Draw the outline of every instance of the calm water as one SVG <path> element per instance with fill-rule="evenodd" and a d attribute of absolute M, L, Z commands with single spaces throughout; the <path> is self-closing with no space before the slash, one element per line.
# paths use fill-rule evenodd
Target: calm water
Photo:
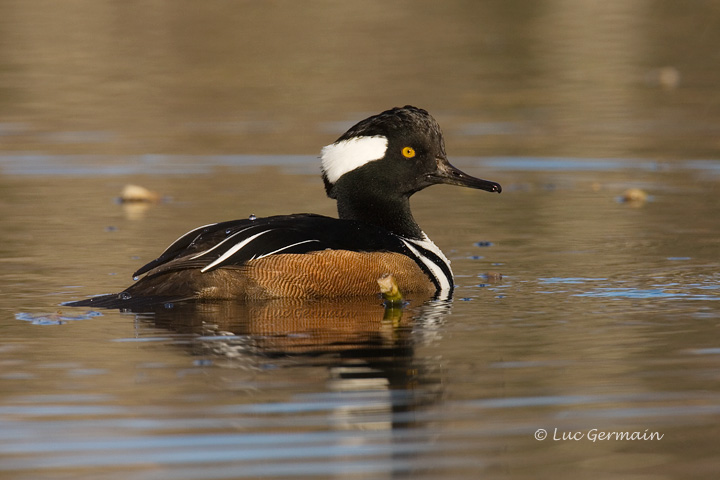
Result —
<path fill-rule="evenodd" d="M 720 467 L 716 443 L 720 430 L 720 69 L 720 10 L 714 3 L 640 2 L 505 2 L 341 3 L 225 2 L 150 3 L 88 1 L 54 4 L 0 0 L 0 459 L 1 479 L 472 478 L 715 478 Z M 412 298 L 403 311 L 385 311 L 377 300 L 167 306 L 146 314 L 66 308 L 60 303 L 122 289 L 135 271 L 188 229 L 213 221 L 303 211 L 334 215 L 318 174 L 317 152 L 357 119 L 404 102 L 428 107 L 445 129 L 448 152 L 459 168 L 504 185 L 501 196 L 439 185 L 415 195 L 412 206 L 420 224 L 452 261 L 458 287 L 451 303 Z M 164 201 L 148 206 L 120 205 L 115 199 L 128 182 L 160 191 Z M 646 191 L 645 202 L 625 202 L 620 198 L 631 187 Z M 635 441 L 602 437 L 634 433 Z"/>

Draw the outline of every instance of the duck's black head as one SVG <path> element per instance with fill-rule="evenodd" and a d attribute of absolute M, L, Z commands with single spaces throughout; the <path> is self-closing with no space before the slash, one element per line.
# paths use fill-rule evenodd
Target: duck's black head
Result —
<path fill-rule="evenodd" d="M 500 184 L 469 176 L 451 165 L 447 158 L 442 132 L 434 118 L 425 110 L 410 106 L 400 108 L 394 108 L 363 120 L 352 127 L 335 142 L 322 149 L 322 170 L 327 194 L 332 198 L 338 198 L 338 185 L 346 182 L 356 184 L 351 190 L 372 188 L 381 189 L 389 194 L 402 194 L 408 196 L 428 186 L 441 183 L 464 186 L 494 192 L 501 192 Z M 370 185 L 360 180 L 371 180 Z"/>
<path fill-rule="evenodd" d="M 399 216 L 404 213 L 414 225 L 410 214 L 408 199 L 413 193 L 435 184 L 448 184 L 480 189 L 492 192 L 501 192 L 500 184 L 470 176 L 451 165 L 447 159 L 442 132 L 434 118 L 425 110 L 410 106 L 394 108 L 363 120 L 352 127 L 332 144 L 321 149 L 322 174 L 328 196 L 338 200 L 338 208 L 341 218 L 363 219 L 376 218 L 381 211 Z"/>

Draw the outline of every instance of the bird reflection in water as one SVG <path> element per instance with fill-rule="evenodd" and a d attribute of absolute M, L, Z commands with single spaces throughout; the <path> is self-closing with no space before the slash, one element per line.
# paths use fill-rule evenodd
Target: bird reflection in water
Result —
<path fill-rule="evenodd" d="M 343 399 L 333 413 L 338 428 L 394 428 L 416 422 L 411 412 L 418 406 L 436 402 L 440 395 L 441 381 L 437 362 L 416 358 L 415 350 L 418 345 L 431 341 L 450 310 L 450 302 L 434 300 L 428 297 L 408 296 L 403 305 L 385 304 L 377 297 L 363 297 L 331 300 L 278 299 L 250 302 L 175 303 L 137 310 L 138 327 L 160 327 L 192 338 L 182 345 L 196 356 L 206 358 L 221 358 L 234 362 L 250 361 L 254 359 L 292 357 L 294 361 L 283 365 L 287 368 L 310 366 L 324 368 L 328 375 L 325 395 L 350 395 L 355 400 L 348 405 Z"/>

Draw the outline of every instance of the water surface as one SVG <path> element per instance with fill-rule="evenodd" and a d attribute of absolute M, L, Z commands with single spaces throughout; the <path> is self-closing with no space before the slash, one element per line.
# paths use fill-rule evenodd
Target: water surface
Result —
<path fill-rule="evenodd" d="M 720 181 L 719 12 L 714 2 L 621 1 L 589 2 L 122 2 L 87 0 L 60 3 L 0 1 L 0 479 L 450 478 L 716 478 L 720 413 Z M 429 109 L 444 128 L 450 159 L 468 173 L 502 183 L 502 195 L 437 185 L 412 200 L 416 220 L 452 261 L 457 287 L 452 302 L 412 298 L 402 311 L 386 311 L 377 298 L 325 302 L 173 305 L 142 313 L 66 308 L 60 303 L 119 290 L 133 281 L 130 275 L 188 229 L 215 221 L 296 212 L 335 215 L 334 203 L 325 197 L 317 163 L 319 149 L 368 114 L 408 102 Z M 163 201 L 150 205 L 122 205 L 115 200 L 128 182 L 159 191 Z M 622 201 L 630 188 L 646 191 L 646 201 Z"/>
<path fill-rule="evenodd" d="M 16 175 L 6 184 L 15 201 L 4 206 L 3 316 L 0 469 L 12 478 L 42 478 L 63 475 L 90 478 L 157 478 L 330 477 L 351 474 L 374 479 L 406 474 L 418 478 L 474 478 L 480 472 L 518 479 L 541 467 L 562 477 L 568 465 L 576 472 L 634 472 L 659 478 L 712 468 L 720 400 L 716 379 L 720 348 L 716 331 L 720 314 L 718 250 L 720 203 L 712 193 L 720 180 L 713 168 L 698 169 L 696 165 L 631 163 L 624 169 L 602 169 L 602 161 L 552 160 L 553 169 L 521 169 L 521 159 L 501 161 L 469 158 L 459 162 L 464 169 L 505 183 L 502 196 L 441 186 L 418 194 L 413 203 L 418 221 L 452 260 L 458 286 L 451 303 L 412 299 L 403 311 L 385 312 L 378 299 L 299 303 L 281 301 L 253 304 L 168 305 L 146 314 L 64 308 L 59 303 L 93 294 L 117 291 L 132 281 L 130 274 L 186 229 L 210 221 L 278 211 L 308 210 L 332 213 L 317 175 L 285 173 L 285 168 L 215 167 L 224 173 L 195 176 L 144 176 L 145 183 L 167 194 L 165 202 L 134 212 L 112 200 L 124 177 Z M 660 441 L 555 441 L 556 432 L 659 432 Z M 628 185 L 642 185 L 652 196 L 642 205 L 617 200 Z M 550 434 L 543 442 L 533 437 L 540 427 Z"/>

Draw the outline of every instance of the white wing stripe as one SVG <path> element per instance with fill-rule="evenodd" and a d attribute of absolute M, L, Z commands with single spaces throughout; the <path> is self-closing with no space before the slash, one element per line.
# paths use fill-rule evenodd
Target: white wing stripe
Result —
<path fill-rule="evenodd" d="M 238 251 L 244 247 L 249 243 L 260 236 L 273 230 L 266 230 L 245 239 L 232 247 L 220 257 L 216 260 L 202 269 L 201 270 L 203 273 L 221 263 L 233 255 Z"/>
<path fill-rule="evenodd" d="M 205 250 L 200 253 L 195 255 L 196 256 L 191 257 L 191 260 L 194 259 L 198 258 L 210 252 L 219 247 L 225 243 L 229 241 L 239 234 L 253 227 L 251 226 L 238 231 L 213 247 L 207 250 Z"/>
<path fill-rule="evenodd" d="M 177 242 L 183 238 L 201 230 L 207 227 L 213 226 L 217 224 L 218 223 L 211 223 L 213 224 L 209 224 L 198 227 L 186 233 L 179 237 L 166 248 L 160 255 L 161 256 L 164 254 L 174 246 Z"/>
<path fill-rule="evenodd" d="M 306 240 L 302 241 L 289 245 L 283 247 L 276 250 L 259 256 L 254 258 L 255 260 L 258 259 L 271 255 L 275 254 L 282 251 L 301 244 L 312 242 L 319 242 L 319 240 L 315 239 L 309 239 L 311 240 Z"/>

